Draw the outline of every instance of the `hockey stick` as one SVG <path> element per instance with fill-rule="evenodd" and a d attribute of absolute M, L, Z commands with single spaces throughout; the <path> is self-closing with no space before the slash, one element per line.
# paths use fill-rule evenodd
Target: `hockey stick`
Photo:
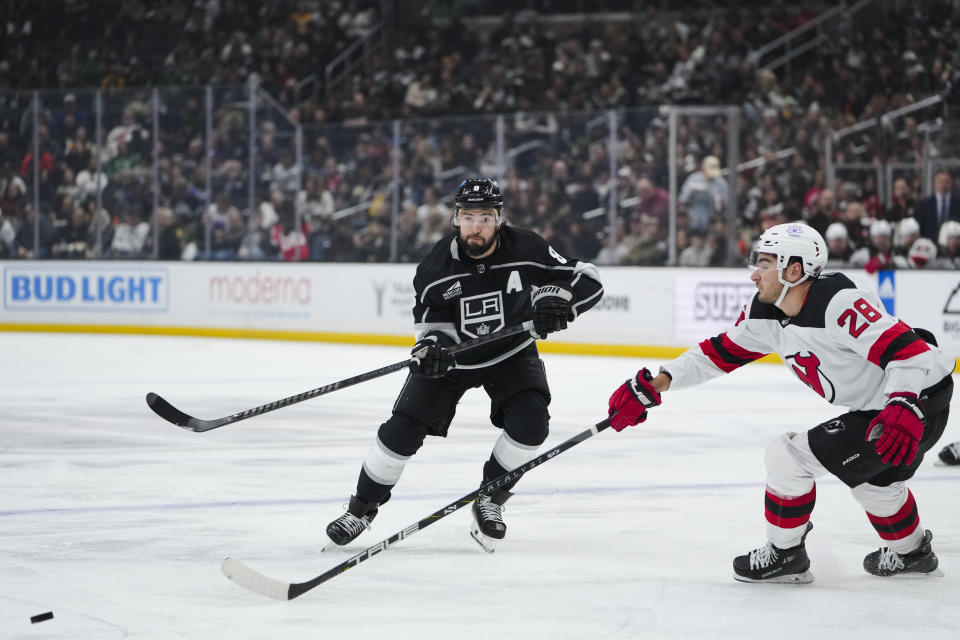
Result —
<path fill-rule="evenodd" d="M 228 579 L 249 590 L 277 600 L 291 600 L 358 565 L 403 540 L 474 501 L 482 493 L 490 493 L 510 482 L 519 478 L 532 469 L 548 461 L 563 452 L 606 429 L 610 424 L 608 418 L 585 430 L 517 468 L 482 485 L 482 486 L 385 539 L 371 546 L 314 578 L 303 583 L 291 583 L 271 578 L 258 572 L 239 560 L 228 557 L 222 562 L 221 571 Z"/>
<path fill-rule="evenodd" d="M 195 418 L 178 409 L 153 391 L 146 394 L 146 403 L 158 416 L 175 425 L 194 432 L 204 432 L 285 407 L 408 368 L 411 358 L 402 361 L 343 380 L 325 385 L 305 392 L 239 412 L 222 418 L 207 420 Z M 532 320 L 521 324 L 508 327 L 496 332 L 465 341 L 450 348 L 449 351 L 454 354 L 528 331 L 533 328 Z"/>

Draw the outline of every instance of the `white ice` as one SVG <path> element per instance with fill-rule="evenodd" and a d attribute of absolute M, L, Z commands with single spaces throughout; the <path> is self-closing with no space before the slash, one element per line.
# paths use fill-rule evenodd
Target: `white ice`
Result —
<path fill-rule="evenodd" d="M 813 531 L 807 542 L 816 581 L 810 585 L 747 585 L 731 579 L 731 559 L 763 543 L 763 446 L 782 431 L 806 429 L 837 412 L 775 365 L 757 364 L 692 390 L 668 392 L 647 423 L 620 433 L 606 430 L 529 472 L 506 510 L 509 535 L 493 555 L 483 552 L 469 536 L 469 510 L 465 508 L 291 602 L 276 602 L 242 589 L 221 576 L 219 564 L 226 555 L 239 558 L 269 575 L 291 581 L 307 580 L 474 489 L 498 432 L 488 422 L 488 401 L 480 389 L 467 393 L 447 440 L 431 438 L 408 466 L 393 499 L 349 550 L 320 553 L 326 523 L 338 515 L 354 487 L 359 465 L 404 380 L 401 372 L 204 434 L 190 433 L 163 421 L 147 409 L 143 395 L 153 390 L 198 418 L 218 417 L 402 360 L 403 348 L 192 338 L 4 333 L 0 339 L 0 638 L 747 638 L 950 638 L 960 630 L 960 469 L 924 464 L 911 484 L 946 577 L 908 580 L 878 579 L 861 570 L 862 557 L 881 543 L 846 487 L 831 478 L 819 481 Z M 553 392 L 551 446 L 604 419 L 608 395 L 637 368 L 657 361 L 544 354 Z M 29 617 L 50 610 L 55 619 L 31 625 Z M 954 420 L 942 442 L 960 439 L 960 429 Z"/>

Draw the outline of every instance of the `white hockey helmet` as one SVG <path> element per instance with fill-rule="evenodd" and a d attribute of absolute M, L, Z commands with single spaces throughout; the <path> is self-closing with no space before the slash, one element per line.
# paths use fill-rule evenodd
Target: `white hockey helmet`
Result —
<path fill-rule="evenodd" d="M 914 217 L 910 216 L 902 219 L 898 225 L 898 234 L 900 238 L 910 235 L 920 235 L 920 229 L 919 222 Z"/>
<path fill-rule="evenodd" d="M 826 240 L 830 241 L 831 240 L 848 239 L 849 235 L 846 226 L 840 222 L 834 222 L 827 227 L 826 232 Z"/>
<path fill-rule="evenodd" d="M 749 264 L 753 269 L 756 265 L 757 255 L 761 253 L 777 255 L 777 269 L 783 283 L 782 272 L 794 256 L 800 260 L 805 277 L 801 280 L 818 278 L 826 263 L 828 253 L 825 241 L 818 231 L 804 223 L 793 222 L 772 226 L 759 237 Z"/>
<path fill-rule="evenodd" d="M 760 236 L 752 253 L 748 265 L 755 270 L 760 253 L 776 255 L 778 280 L 783 286 L 779 296 L 774 305 L 780 308 L 787 294 L 791 288 L 809 280 L 818 279 L 826 263 L 828 254 L 826 243 L 818 231 L 804 223 L 793 222 L 770 227 Z M 784 279 L 783 272 L 794 258 L 798 259 L 803 269 L 803 277 L 792 283 Z"/>
<path fill-rule="evenodd" d="M 941 225 L 938 236 L 938 240 L 940 245 L 946 246 L 947 242 L 950 238 L 960 236 L 960 222 L 952 220 L 948 220 Z"/>
<path fill-rule="evenodd" d="M 886 220 L 880 219 L 874 221 L 870 226 L 869 232 L 871 237 L 878 237 L 885 236 L 890 237 L 892 234 L 892 227 Z"/>

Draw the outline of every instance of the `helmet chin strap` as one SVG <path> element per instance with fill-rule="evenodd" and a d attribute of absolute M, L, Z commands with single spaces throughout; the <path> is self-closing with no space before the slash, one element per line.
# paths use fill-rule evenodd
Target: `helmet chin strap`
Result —
<path fill-rule="evenodd" d="M 787 294 L 790 289 L 808 280 L 810 275 L 804 273 L 803 277 L 796 282 L 790 283 L 783 278 L 782 269 L 778 273 L 778 279 L 780 283 L 784 285 L 779 296 L 774 305 L 782 311 L 784 311 L 781 305 Z"/>

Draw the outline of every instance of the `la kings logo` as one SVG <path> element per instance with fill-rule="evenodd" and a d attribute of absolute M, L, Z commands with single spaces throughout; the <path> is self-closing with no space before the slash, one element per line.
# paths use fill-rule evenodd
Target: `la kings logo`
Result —
<path fill-rule="evenodd" d="M 461 333 L 471 337 L 477 337 L 497 331 L 503 328 L 505 323 L 502 292 L 498 291 L 464 298 L 460 299 L 461 313 Z"/>

